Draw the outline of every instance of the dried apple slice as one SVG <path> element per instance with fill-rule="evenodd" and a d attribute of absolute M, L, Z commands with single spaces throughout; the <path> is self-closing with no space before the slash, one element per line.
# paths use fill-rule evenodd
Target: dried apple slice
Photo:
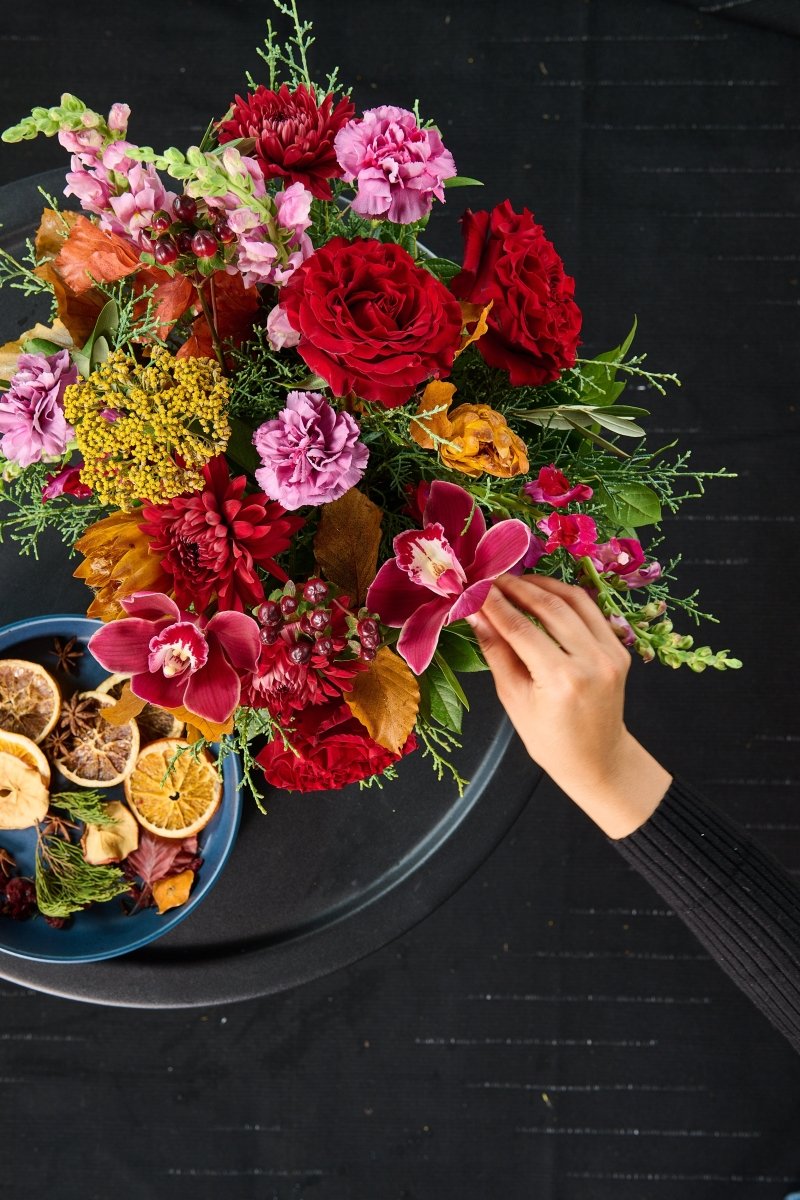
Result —
<path fill-rule="evenodd" d="M 0 750 L 0 828 L 10 830 L 26 829 L 43 820 L 47 813 L 49 802 L 49 790 L 35 766 L 31 766 L 15 754 Z"/>

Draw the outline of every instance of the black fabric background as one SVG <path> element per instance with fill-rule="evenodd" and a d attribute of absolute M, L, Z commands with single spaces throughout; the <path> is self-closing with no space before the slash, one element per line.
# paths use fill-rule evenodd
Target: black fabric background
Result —
<path fill-rule="evenodd" d="M 356 966 L 284 995 L 208 1011 L 146 1012 L 99 1009 L 4 985 L 0 989 L 3 1181 L 7 1189 L 62 1198 L 318 1197 L 322 1200 L 662 1200 L 777 1200 L 800 1183 L 800 1062 L 683 928 L 554 787 L 542 787 L 503 845 L 457 895 L 413 932 Z M 576 278 L 589 352 L 618 342 L 636 311 L 651 366 L 678 372 L 685 386 L 668 396 L 628 394 L 651 408 L 651 445 L 679 438 L 697 468 L 729 467 L 738 478 L 708 483 L 706 497 L 664 522 L 664 555 L 681 550 L 680 584 L 721 620 L 701 627 L 702 639 L 731 649 L 746 661 L 742 672 L 696 676 L 635 662 L 629 687 L 628 724 L 659 759 L 696 784 L 800 875 L 797 747 L 797 371 L 800 10 L 791 0 L 540 0 L 327 4 L 308 0 L 303 9 L 316 23 L 318 76 L 338 62 L 360 105 L 414 102 L 437 119 L 461 172 L 487 181 L 481 193 L 453 193 L 431 222 L 428 242 L 457 257 L 460 201 L 486 207 L 507 197 L 536 211 Z M 120 99 L 133 106 L 131 134 L 140 143 L 188 145 L 241 87 L 269 11 L 265 2 L 29 3 L 4 15 L 1 125 L 71 89 L 99 110 Z M 0 150 L 1 183 L 63 162 L 57 145 L 41 141 Z"/>

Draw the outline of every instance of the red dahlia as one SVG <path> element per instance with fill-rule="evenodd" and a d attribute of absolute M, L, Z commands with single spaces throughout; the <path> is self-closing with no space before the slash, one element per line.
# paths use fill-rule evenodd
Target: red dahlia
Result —
<path fill-rule="evenodd" d="M 336 133 L 354 116 L 355 107 L 344 97 L 334 106 L 334 94 L 327 94 L 319 105 L 314 88 L 300 84 L 293 92 L 285 83 L 276 93 L 261 85 L 245 97 L 236 96 L 231 117 L 220 124 L 218 134 L 220 143 L 242 138 L 255 138 L 254 154 L 267 179 L 279 176 L 301 183 L 319 199 L 329 200 L 333 197 L 328 179 L 341 177 L 343 171 L 337 160 L 333 144 Z"/>
<path fill-rule="evenodd" d="M 263 587 L 255 568 L 260 567 L 283 582 L 288 577 L 273 559 L 289 546 L 293 534 L 303 523 L 302 518 L 287 514 L 282 506 L 270 500 L 260 491 L 245 495 L 246 476 L 230 479 L 225 456 L 218 456 L 207 464 L 203 472 L 206 483 L 202 492 L 175 498 L 165 505 L 144 505 L 141 511 L 144 519 L 139 527 L 149 538 L 151 552 L 160 555 L 162 568 L 171 576 L 175 600 L 182 609 L 193 604 L 196 612 L 203 613 L 216 595 L 219 610 L 243 610 L 264 600 Z"/>

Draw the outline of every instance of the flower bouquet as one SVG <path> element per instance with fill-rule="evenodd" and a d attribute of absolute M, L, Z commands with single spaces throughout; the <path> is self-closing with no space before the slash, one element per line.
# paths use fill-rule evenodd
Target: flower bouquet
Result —
<path fill-rule="evenodd" d="M 359 114 L 334 71 L 321 87 L 309 75 L 310 25 L 277 0 L 292 27 L 283 41 L 270 24 L 262 54 L 267 74 L 210 124 L 199 145 L 160 153 L 128 140 L 129 107 L 117 102 L 106 118 L 69 93 L 2 134 L 5 141 L 54 135 L 72 158 L 65 193 L 81 210 L 64 210 L 49 196 L 26 262 L 1 253 L 0 282 L 51 301 L 51 317 L 2 349 L 0 407 L 2 529 L 26 554 L 49 525 L 82 557 L 75 573 L 94 593 L 87 613 L 104 621 L 89 647 L 102 666 L 127 678 L 115 711 L 122 722 L 150 703 L 186 722 L 192 748 L 219 741 L 222 755 L 239 750 L 250 785 L 311 791 L 392 778 L 402 757 L 418 750 L 462 789 L 457 751 L 467 697 L 459 675 L 486 668 L 468 622 L 501 572 L 534 570 L 584 586 L 631 652 L 676 668 L 738 668 L 739 662 L 674 630 L 668 612 L 678 607 L 699 624 L 696 601 L 669 593 L 678 560 L 660 564 L 640 538 L 711 478 L 729 474 L 689 469 L 689 452 L 644 449 L 643 408 L 619 402 L 629 379 L 661 396 L 675 376 L 650 372 L 631 348 L 635 329 L 607 354 L 580 357 L 582 315 L 560 256 L 531 212 L 508 202 L 462 214 L 463 262 L 437 257 L 420 243 L 432 208 L 458 186 L 481 186 L 460 174 L 435 125 L 413 110 L 385 104 Z"/>

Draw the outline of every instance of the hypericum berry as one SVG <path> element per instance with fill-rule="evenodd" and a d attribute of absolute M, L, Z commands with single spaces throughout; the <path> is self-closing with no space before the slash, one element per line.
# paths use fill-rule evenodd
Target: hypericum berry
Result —
<path fill-rule="evenodd" d="M 278 626 L 282 621 L 282 614 L 280 606 L 276 601 L 270 600 L 266 600 L 257 608 L 257 615 L 258 619 L 263 625 L 270 626 Z"/>
<path fill-rule="evenodd" d="M 193 254 L 192 242 L 193 234 L 188 231 L 181 231 L 176 238 L 176 243 L 180 254 L 184 255 Z"/>
<path fill-rule="evenodd" d="M 326 636 L 317 637 L 314 647 L 314 652 L 327 658 L 332 656 L 334 648 L 332 639 Z"/>
<path fill-rule="evenodd" d="M 162 266 L 168 266 L 176 262 L 179 256 L 179 250 L 172 238 L 164 238 L 156 243 L 154 250 L 154 256 L 157 263 Z"/>
<path fill-rule="evenodd" d="M 230 244 L 236 240 L 236 235 L 226 221 L 222 220 L 217 220 L 211 228 L 215 237 L 224 245 Z"/>
<path fill-rule="evenodd" d="M 165 233 L 169 230 L 173 222 L 173 218 L 164 210 L 158 210 L 153 215 L 150 225 L 153 232 L 158 235 Z"/>
<path fill-rule="evenodd" d="M 362 645 L 359 651 L 359 657 L 362 661 L 369 662 L 373 661 L 376 657 L 377 653 L 377 649 L 363 644 Z"/>
<path fill-rule="evenodd" d="M 331 614 L 329 610 L 321 609 L 316 609 L 309 614 L 309 623 L 315 632 L 322 632 L 326 629 L 330 622 Z"/>
<path fill-rule="evenodd" d="M 289 656 L 292 662 L 298 665 L 306 663 L 311 656 L 312 650 L 312 643 L 306 640 L 302 640 L 297 642 L 289 651 Z"/>
<path fill-rule="evenodd" d="M 378 624 L 374 619 L 368 618 L 358 622 L 357 629 L 358 636 L 363 646 L 370 649 L 376 649 L 380 643 L 380 632 Z"/>
<path fill-rule="evenodd" d="M 322 603 L 327 599 L 329 592 L 329 588 L 322 580 L 316 579 L 311 579 L 303 586 L 303 598 L 310 603 L 316 606 Z"/>
<path fill-rule="evenodd" d="M 173 204 L 173 212 L 176 218 L 183 221 L 190 222 L 194 221 L 197 214 L 197 203 L 193 198 L 184 194 L 176 198 Z"/>
<path fill-rule="evenodd" d="M 34 881 L 28 878 L 19 876 L 14 876 L 6 881 L 5 885 L 6 905 L 6 912 L 13 920 L 23 920 L 33 915 L 36 909 L 36 895 Z"/>
<path fill-rule="evenodd" d="M 191 245 L 193 253 L 199 258 L 211 258 L 217 253 L 218 245 L 217 239 L 210 232 L 203 230 L 198 230 L 193 236 L 191 240 Z"/>
<path fill-rule="evenodd" d="M 277 626 L 264 626 L 259 630 L 259 635 L 261 643 L 268 646 L 273 645 L 278 639 L 280 631 Z"/>
<path fill-rule="evenodd" d="M 282 596 L 279 603 L 281 613 L 285 617 L 289 616 L 296 612 L 298 605 L 298 601 L 296 596 L 286 594 Z"/>

